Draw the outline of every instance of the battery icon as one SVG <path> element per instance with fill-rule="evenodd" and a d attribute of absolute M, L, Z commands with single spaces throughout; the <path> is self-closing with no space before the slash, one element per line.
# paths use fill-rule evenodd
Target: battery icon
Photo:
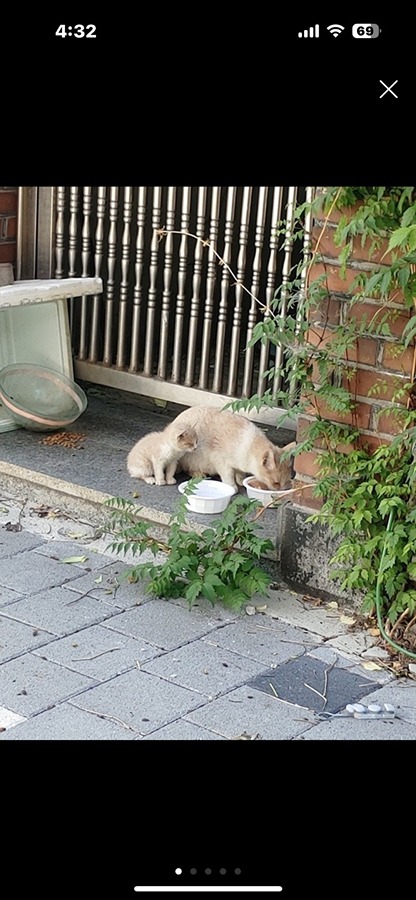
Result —
<path fill-rule="evenodd" d="M 377 24 L 372 24 L 358 23 L 353 25 L 352 30 L 352 34 L 354 38 L 376 38 L 379 36 L 381 29 Z"/>

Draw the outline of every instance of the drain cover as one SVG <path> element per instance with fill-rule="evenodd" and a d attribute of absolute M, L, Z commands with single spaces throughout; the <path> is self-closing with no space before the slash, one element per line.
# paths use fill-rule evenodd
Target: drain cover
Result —
<path fill-rule="evenodd" d="M 316 712 L 337 712 L 345 708 L 348 703 L 352 703 L 380 687 L 377 683 L 366 679 L 360 675 L 350 673 L 344 668 L 335 666 L 328 670 L 328 664 L 321 661 L 305 655 L 300 658 L 287 662 L 265 674 L 259 675 L 246 684 L 252 687 L 286 701 L 306 707 Z"/>

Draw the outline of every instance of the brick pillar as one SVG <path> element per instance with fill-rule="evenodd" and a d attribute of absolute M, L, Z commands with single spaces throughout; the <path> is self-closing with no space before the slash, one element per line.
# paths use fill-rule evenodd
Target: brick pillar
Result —
<path fill-rule="evenodd" d="M 16 243 L 17 227 L 17 205 L 18 187 L 0 187 L 0 263 L 12 263 L 15 272 L 16 265 L 17 247 Z"/>
<path fill-rule="evenodd" d="M 328 292 L 327 299 L 310 316 L 311 328 L 307 339 L 316 345 L 327 340 L 335 326 L 354 319 L 358 322 L 388 322 L 392 336 L 364 332 L 356 341 L 354 348 L 348 351 L 347 365 L 350 369 L 351 379 L 344 378 L 343 384 L 350 392 L 354 405 L 354 414 L 339 415 L 326 408 L 321 401 L 318 407 L 321 416 L 334 422 L 357 426 L 360 432 L 358 445 L 371 450 L 391 440 L 402 428 L 400 415 L 387 414 L 386 409 L 397 388 L 410 381 L 414 373 L 414 346 L 402 351 L 399 347 L 401 336 L 411 314 L 404 306 L 402 293 L 396 290 L 387 304 L 368 297 L 352 304 L 353 280 L 360 271 L 368 271 L 377 267 L 386 251 L 387 242 L 370 258 L 369 241 L 361 247 L 361 235 L 354 239 L 354 248 L 348 264 L 345 279 L 340 277 L 340 266 L 337 258 L 342 248 L 334 245 L 334 231 L 341 214 L 353 215 L 360 204 L 350 210 L 334 210 L 322 236 L 322 222 L 315 222 L 312 247 L 319 241 L 319 253 L 323 259 L 311 266 L 309 281 L 325 273 Z M 295 461 L 296 480 L 301 483 L 314 483 L 318 475 L 318 459 L 321 447 L 317 446 L 312 450 L 299 455 Z M 298 421 L 297 441 L 304 439 L 307 425 L 315 419 L 312 406 Z M 317 509 L 322 503 L 312 496 L 312 490 L 305 490 L 299 496 L 298 506 Z M 392 261 L 387 254 L 381 262 L 388 264 Z M 401 401 L 405 407 L 407 397 Z"/>

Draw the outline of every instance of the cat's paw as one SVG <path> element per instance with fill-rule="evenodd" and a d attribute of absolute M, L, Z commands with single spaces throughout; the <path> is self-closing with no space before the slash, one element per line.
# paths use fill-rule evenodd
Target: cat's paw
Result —
<path fill-rule="evenodd" d="M 176 484 L 176 478 L 172 477 L 166 479 L 166 484 L 170 485 L 175 484 Z"/>
<path fill-rule="evenodd" d="M 164 485 L 166 484 L 166 480 L 164 478 L 162 479 L 156 479 L 155 482 L 156 485 Z"/>
<path fill-rule="evenodd" d="M 144 476 L 143 479 L 147 484 L 155 484 L 156 482 L 154 477 L 150 476 Z"/>

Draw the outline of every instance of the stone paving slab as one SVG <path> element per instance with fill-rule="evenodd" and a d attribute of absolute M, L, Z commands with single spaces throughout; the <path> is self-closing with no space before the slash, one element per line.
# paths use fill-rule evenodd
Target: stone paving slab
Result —
<path fill-rule="evenodd" d="M 73 570 L 75 579 L 78 570 L 89 572 L 103 569 L 108 561 L 107 557 L 93 552 L 87 548 L 73 541 L 51 539 L 36 547 L 35 552 L 51 559 L 58 560 L 64 571 L 64 577 L 67 577 L 67 572 Z M 79 561 L 72 563 L 63 563 L 62 560 L 69 558 L 81 558 L 86 557 L 85 561 Z"/>
<path fill-rule="evenodd" d="M 0 587 L 0 608 L 7 605 L 15 602 L 25 596 L 14 591 L 10 588 L 6 588 Z"/>
<path fill-rule="evenodd" d="M 54 636 L 46 631 L 40 630 L 31 626 L 9 618 L 4 615 L 0 615 L 0 663 L 19 656 L 23 653 L 45 644 L 54 639 Z"/>
<path fill-rule="evenodd" d="M 244 685 L 190 713 L 185 716 L 185 720 L 209 729 L 222 736 L 231 739 L 243 734 L 255 735 L 264 740 L 289 740 L 302 732 L 316 721 L 314 715 L 309 711 L 277 699 Z"/>
<path fill-rule="evenodd" d="M 5 730 L 21 722 L 26 721 L 25 717 L 23 717 L 11 711 L 4 707 L 0 706 L 0 731 Z"/>
<path fill-rule="evenodd" d="M 134 729 L 136 735 L 148 733 L 183 716 L 202 703 L 201 695 L 178 685 L 173 684 L 136 669 L 120 675 L 116 678 L 93 688 L 78 696 L 72 702 L 92 712 L 114 717 Z"/>
<path fill-rule="evenodd" d="M 285 663 L 274 670 L 261 674 L 250 681 L 248 685 L 285 700 L 308 708 L 317 711 L 336 712 L 350 703 L 356 702 L 369 693 L 375 686 L 373 682 L 336 666 L 330 666 L 319 660 L 306 655 L 299 658 Z"/>
<path fill-rule="evenodd" d="M 196 611 L 179 607 L 165 600 L 157 600 L 153 599 L 151 603 L 122 613 L 107 622 L 105 627 L 145 640 L 164 650 L 172 650 L 197 639 L 206 634 L 215 626 L 208 621 Z"/>
<path fill-rule="evenodd" d="M 247 617 L 237 622 L 218 629 L 213 634 L 203 638 L 204 642 L 227 649 L 242 655 L 263 662 L 265 667 L 275 667 L 281 663 L 295 657 L 302 655 L 310 644 L 310 636 L 305 630 L 295 628 L 275 620 L 270 620 L 267 626 L 264 616 Z"/>
<path fill-rule="evenodd" d="M 326 639 L 337 636 L 346 632 L 346 627 L 340 621 L 340 611 L 322 606 L 314 606 L 312 601 L 302 600 L 302 595 L 293 591 L 292 590 L 270 590 L 270 595 L 267 599 L 267 614 L 295 626 L 306 628 L 311 635 L 316 634 Z"/>
<path fill-rule="evenodd" d="M 50 588 L 76 577 L 77 573 L 69 566 L 65 566 L 64 572 L 62 563 L 48 558 L 32 550 L 20 553 L 17 558 L 12 556 L 13 564 L 7 559 L 0 560 L 0 586 L 8 587 L 22 593 L 33 593 Z"/>
<path fill-rule="evenodd" d="M 27 653 L 19 658 L 3 663 L 0 668 L 0 696 L 2 705 L 14 712 L 24 716 L 31 716 L 46 709 L 50 705 L 66 699 L 90 686 L 95 684 L 94 680 L 86 676 L 70 671 L 31 653 Z"/>
<path fill-rule="evenodd" d="M 104 681 L 132 668 L 137 668 L 138 663 L 142 665 L 145 661 L 152 659 L 161 652 L 151 644 L 105 628 L 100 625 L 93 625 L 75 633 L 68 637 L 56 640 L 51 644 L 41 649 L 38 654 L 53 662 L 57 663 L 81 674 L 87 675 L 98 681 Z"/>
<path fill-rule="evenodd" d="M 22 530 L 21 532 L 7 531 L 4 526 L 0 528 L 0 559 L 2 560 L 10 558 L 16 554 L 31 550 L 37 547 L 43 546 L 43 539 Z M 13 519 L 13 522 L 18 521 Z"/>
<path fill-rule="evenodd" d="M 264 671 L 264 663 L 237 654 L 230 651 L 199 640 L 159 657 L 144 665 L 143 670 L 167 679 L 171 683 L 179 684 L 211 698 L 225 692 L 243 683 L 258 673 Z"/>
<path fill-rule="evenodd" d="M 206 729 L 195 725 L 188 721 L 181 719 L 170 725 L 164 727 L 140 739 L 145 741 L 152 740 L 225 740 L 226 738 Z"/>
<path fill-rule="evenodd" d="M 375 740 L 379 741 L 390 740 L 416 740 L 416 728 L 396 719 L 392 721 L 384 720 L 365 720 L 350 718 L 339 718 L 335 717 L 329 721 L 319 724 L 295 739 L 300 740 Z"/>
<path fill-rule="evenodd" d="M 127 571 L 130 567 L 113 561 L 113 563 L 105 565 L 97 572 L 93 576 L 89 573 L 73 580 L 68 585 L 69 589 L 82 593 L 87 592 L 92 597 L 109 601 L 119 610 L 125 610 L 152 600 L 151 596 L 145 593 L 145 584 L 141 582 L 133 584 L 121 577 L 123 572 Z M 83 552 L 78 547 L 78 553 Z M 98 583 L 97 579 L 101 579 Z"/>
<path fill-rule="evenodd" d="M 82 711 L 69 703 L 63 703 L 51 710 L 46 711 L 8 729 L 0 735 L 0 740 L 131 740 L 135 738 L 135 733 L 113 722 Z"/>
<path fill-rule="evenodd" d="M 365 664 L 369 660 L 364 658 L 356 659 L 349 654 L 345 655 L 336 649 L 328 642 L 324 645 L 311 648 L 308 652 L 308 656 L 319 659 L 325 662 L 329 665 L 336 663 L 337 667 L 346 669 L 352 673 L 361 676 L 363 682 L 374 681 L 379 684 L 390 683 L 394 678 L 393 674 L 381 666 L 374 670 L 364 668 Z"/>
<path fill-rule="evenodd" d="M 63 637 L 89 625 L 97 624 L 119 612 L 114 605 L 89 597 L 76 594 L 65 585 L 52 588 L 3 607 L 2 614 L 16 621 L 24 622 L 35 628 L 43 629 L 56 636 Z"/>

